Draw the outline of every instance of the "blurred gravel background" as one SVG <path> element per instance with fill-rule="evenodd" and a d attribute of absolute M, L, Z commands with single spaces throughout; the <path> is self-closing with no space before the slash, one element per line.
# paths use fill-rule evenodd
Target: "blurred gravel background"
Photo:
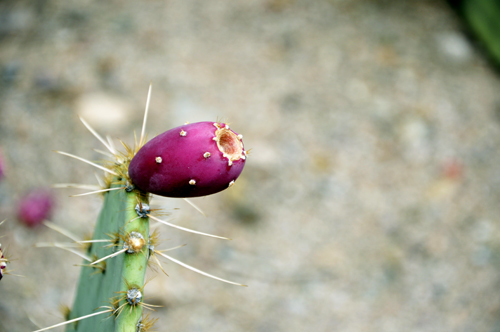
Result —
<path fill-rule="evenodd" d="M 96 184 L 93 167 L 51 152 L 58 149 L 96 161 L 103 157 L 93 150 L 103 148 L 78 120 L 79 114 L 101 133 L 133 143 L 133 131 L 139 132 L 149 83 L 154 83 L 148 129 L 150 137 L 188 121 L 227 119 L 235 130 L 243 134 L 246 148 L 253 148 L 244 172 L 234 187 L 220 194 L 194 200 L 209 216 L 205 218 L 180 199 L 155 199 L 156 206 L 172 213 L 173 223 L 233 238 L 233 242 L 203 238 L 160 226 L 164 248 L 188 243 L 171 255 L 213 274 L 250 285 L 246 289 L 214 281 L 170 263 L 163 264 L 170 277 L 150 271 L 153 278 L 146 287 L 146 302 L 165 306 L 153 312 L 159 331 L 383 331 L 500 331 L 500 153 L 500 77 L 466 36 L 456 15 L 443 1 L 303 0 L 209 0 L 90 1 L 38 0 L 34 1 L 0 1 L 0 149 L 7 173 L 0 185 L 0 219 L 9 219 L 0 229 L 2 248 L 7 248 L 12 260 L 9 269 L 25 277 L 5 276 L 0 283 L 0 331 L 30 331 L 62 321 L 59 305 L 71 306 L 82 260 L 68 251 L 33 248 L 36 242 L 65 241 L 63 236 L 43 226 L 30 230 L 16 221 L 15 206 L 22 195 L 30 189 L 65 182 Z M 100 197 L 68 198 L 81 190 L 59 190 L 52 221 L 80 236 L 90 232 L 101 205 Z"/>

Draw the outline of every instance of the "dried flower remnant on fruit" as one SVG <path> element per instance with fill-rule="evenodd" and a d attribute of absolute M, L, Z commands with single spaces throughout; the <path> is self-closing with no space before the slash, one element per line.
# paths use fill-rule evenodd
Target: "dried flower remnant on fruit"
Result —
<path fill-rule="evenodd" d="M 49 218 L 52 212 L 54 205 L 54 199 L 52 194 L 49 190 L 45 189 L 38 189 L 31 192 L 20 200 L 17 211 L 17 215 L 19 220 L 26 225 L 30 227 L 34 227 L 42 223 L 45 219 Z"/>
<path fill-rule="evenodd" d="M 153 194 L 169 197 L 196 197 L 210 195 L 226 189 L 231 181 L 235 181 L 242 171 L 246 160 L 246 155 L 241 135 L 231 130 L 226 123 L 199 122 L 189 124 L 174 128 L 159 135 L 144 145 L 136 154 L 130 163 L 129 170 L 130 178 L 137 188 Z M 162 163 L 155 162 L 158 157 L 162 159 Z M 181 136 L 182 132 L 189 133 L 189 135 Z"/>
<path fill-rule="evenodd" d="M 217 142 L 217 145 L 220 152 L 222 152 L 223 156 L 228 159 L 228 166 L 232 166 L 233 162 L 242 159 L 244 160 L 245 158 L 242 140 L 242 135 L 239 135 L 230 130 L 229 126 L 224 124 L 215 123 L 213 124 L 217 129 L 213 140 Z"/>

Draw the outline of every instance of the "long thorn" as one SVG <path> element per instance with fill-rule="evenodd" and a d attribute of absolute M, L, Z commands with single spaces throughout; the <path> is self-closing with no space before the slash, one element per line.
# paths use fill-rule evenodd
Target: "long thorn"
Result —
<path fill-rule="evenodd" d="M 57 232 L 58 232 L 63 235 L 76 242 L 80 240 L 70 232 L 63 228 L 51 222 L 46 220 L 47 221 L 43 221 L 43 224 L 48 227 Z"/>
<path fill-rule="evenodd" d="M 199 212 L 204 216 L 206 217 L 207 216 L 203 210 L 196 205 L 190 200 L 186 198 L 183 198 L 184 202 L 185 201 Z"/>
<path fill-rule="evenodd" d="M 172 227 L 183 230 L 187 232 L 193 233 L 206 236 L 223 239 L 227 240 L 231 240 L 229 238 L 220 236 L 213 235 L 197 231 L 186 228 L 169 223 L 163 220 L 159 219 L 155 217 L 150 214 L 147 214 L 147 216 L 154 220 Z"/>
<path fill-rule="evenodd" d="M 110 239 L 102 239 L 100 240 L 87 240 L 81 241 L 77 241 L 75 242 L 81 244 L 90 243 L 97 243 L 110 242 L 114 242 Z"/>
<path fill-rule="evenodd" d="M 67 183 L 60 183 L 52 185 L 53 188 L 59 188 L 57 189 L 64 188 L 74 188 L 78 189 L 95 190 L 101 189 L 102 188 L 96 185 L 87 184 Z"/>
<path fill-rule="evenodd" d="M 151 94 L 152 88 L 152 83 L 150 83 L 147 99 L 144 117 L 143 124 L 141 132 L 141 135 L 139 143 L 139 147 L 141 147 L 143 144 L 147 119 L 149 108 Z"/>
<path fill-rule="evenodd" d="M 71 157 L 81 161 L 89 164 L 100 169 L 104 170 L 104 171 L 114 175 L 119 176 L 119 174 L 100 165 L 94 163 L 83 158 L 65 152 L 59 151 L 54 151 L 54 152 Z"/>
<path fill-rule="evenodd" d="M 217 277 L 190 266 L 161 252 L 155 251 L 156 254 L 160 255 L 165 258 L 169 259 L 169 260 L 182 266 L 193 271 L 211 278 L 224 282 L 231 284 L 247 287 L 247 285 L 241 284 L 227 280 Z"/>
<path fill-rule="evenodd" d="M 113 155 L 116 154 L 116 150 L 115 152 L 112 147 L 93 129 L 83 118 L 79 116 L 80 121 L 84 124 L 87 129 L 108 149 Z"/>
<path fill-rule="evenodd" d="M 125 187 L 118 187 L 114 188 L 103 189 L 95 191 L 80 194 L 70 195 L 70 197 L 76 197 L 88 195 L 101 193 L 110 191 L 117 190 L 125 189 Z"/>
<path fill-rule="evenodd" d="M 100 188 L 105 188 L 106 186 L 105 182 L 102 179 L 98 174 L 94 172 L 95 178 L 96 176 L 97 181 L 99 184 Z"/>
<path fill-rule="evenodd" d="M 90 265 L 94 265 L 109 258 L 111 258 L 116 256 L 122 253 L 123 253 L 128 250 L 128 248 L 124 248 L 110 255 L 104 257 L 98 260 L 91 263 Z"/>
<path fill-rule="evenodd" d="M 99 149 L 92 149 L 96 152 L 111 158 L 112 158 L 116 157 L 110 153 L 107 152 Z"/>
<path fill-rule="evenodd" d="M 161 305 L 156 305 L 148 304 L 143 302 L 139 305 L 141 305 L 145 308 L 149 310 L 156 311 L 153 309 L 151 308 L 157 307 L 155 308 L 164 307 Z"/>
<path fill-rule="evenodd" d="M 178 249 L 187 245 L 188 244 L 184 244 L 174 247 L 166 249 L 160 250 L 156 250 L 160 252 L 171 251 L 177 249 Z"/>
<path fill-rule="evenodd" d="M 62 248 L 60 247 L 71 248 L 80 248 L 81 246 L 77 243 L 70 243 L 52 242 L 39 242 L 34 244 L 34 246 L 38 248 L 47 247 L 55 247 Z"/>
<path fill-rule="evenodd" d="M 34 331 L 32 332 L 40 332 L 52 329 L 57 327 L 62 326 L 78 321 L 95 316 L 105 313 L 111 312 L 114 311 L 110 309 L 108 310 L 107 310 L 95 313 L 80 317 L 67 321 L 61 323 L 45 328 Z"/>
<path fill-rule="evenodd" d="M 163 268 L 160 261 L 159 260 L 154 253 L 156 252 L 154 250 L 153 253 L 151 256 L 155 261 L 154 263 L 156 263 L 164 274 L 167 276 L 168 276 L 168 275 L 164 269 Z M 149 262 L 148 263 L 149 265 Z"/>
<path fill-rule="evenodd" d="M 67 247 L 63 244 L 62 246 L 60 243 L 52 243 L 53 248 L 54 247 L 62 249 L 70 252 L 77 255 L 82 258 L 90 262 L 92 261 L 90 258 L 83 254 L 77 251 Z M 45 245 L 45 243 L 43 243 L 42 246 L 36 245 L 38 247 L 50 247 L 51 245 Z"/>
<path fill-rule="evenodd" d="M 115 146 L 112 140 L 111 136 L 107 135 L 106 134 L 106 138 L 109 145 L 112 149 L 112 150 L 117 151 Z"/>

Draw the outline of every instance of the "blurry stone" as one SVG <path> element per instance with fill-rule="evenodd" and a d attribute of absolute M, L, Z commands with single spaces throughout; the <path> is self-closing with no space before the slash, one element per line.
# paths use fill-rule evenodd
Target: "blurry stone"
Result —
<path fill-rule="evenodd" d="M 116 59 L 112 57 L 107 57 L 100 59 L 97 63 L 97 73 L 98 73 L 102 83 L 105 86 L 111 88 L 119 86 L 119 80 L 116 74 Z"/>
<path fill-rule="evenodd" d="M 30 192 L 24 197 L 20 201 L 18 205 L 18 209 L 17 214 L 19 221 L 20 221 L 27 226 L 32 227 L 38 226 L 40 224 L 45 220 L 51 216 L 54 205 L 54 198 L 52 194 L 49 189 L 44 188 L 40 188 L 42 189 L 37 189 Z"/>
<path fill-rule="evenodd" d="M 87 23 L 88 19 L 88 13 L 85 12 L 80 9 L 80 10 L 73 9 L 68 11 L 62 15 L 62 22 L 61 20 L 62 25 L 71 29 L 77 29 L 81 28 Z"/>
<path fill-rule="evenodd" d="M 58 84 L 56 78 L 48 74 L 42 73 L 36 75 L 34 81 L 36 87 L 40 89 L 45 91 L 49 91 L 57 89 Z"/>
<path fill-rule="evenodd" d="M 81 116 L 90 123 L 93 127 L 103 129 L 109 132 L 110 129 L 117 130 L 128 124 L 130 120 L 129 116 L 130 110 L 129 106 L 122 100 L 106 93 L 97 92 L 95 93 L 89 93 L 81 95 L 76 101 L 76 113 Z"/>
<path fill-rule="evenodd" d="M 15 62 L 8 62 L 1 67 L 0 72 L 0 82 L 2 85 L 9 86 L 13 84 L 16 80 L 18 76 L 19 70 L 20 72 L 20 67 L 19 63 Z"/>
<path fill-rule="evenodd" d="M 410 116 L 402 125 L 400 133 L 400 138 L 403 144 L 405 150 L 405 154 L 408 159 L 414 162 L 422 162 L 428 159 L 430 152 L 430 128 L 427 122 L 423 118 L 415 116 Z"/>
<path fill-rule="evenodd" d="M 430 200 L 439 201 L 448 198 L 453 197 L 460 185 L 463 174 L 463 166 L 458 160 L 453 159 L 447 161 L 442 165 L 440 178 L 438 179 L 429 186 L 427 191 L 427 195 Z"/>
<path fill-rule="evenodd" d="M 48 97 L 57 98 L 68 97 L 72 99 L 76 92 L 73 86 L 59 77 L 50 72 L 42 72 L 36 74 L 34 78 L 34 85 L 38 90 L 41 93 Z"/>
<path fill-rule="evenodd" d="M 294 1 L 290 0 L 268 0 L 266 4 L 267 9 L 273 12 L 280 12 L 284 10 L 292 5 Z"/>
<path fill-rule="evenodd" d="M 462 178 L 463 174 L 463 166 L 458 160 L 454 159 L 445 162 L 442 167 L 442 175 L 446 178 L 453 180 L 458 180 Z"/>
<path fill-rule="evenodd" d="M 28 8 L 10 8 L 6 10 L 0 11 L 0 37 L 12 35 L 22 32 L 28 29 L 33 25 L 34 21 L 34 16 L 32 11 Z"/>
<path fill-rule="evenodd" d="M 0 153 L 0 180 L 1 182 L 5 175 L 5 167 L 2 155 Z"/>
<path fill-rule="evenodd" d="M 441 52 L 449 58 L 458 62 L 464 62 L 469 61 L 472 57 L 472 49 L 465 37 L 461 34 L 457 32 L 447 32 L 445 33 L 441 33 L 436 36 L 436 40 L 439 48 Z"/>

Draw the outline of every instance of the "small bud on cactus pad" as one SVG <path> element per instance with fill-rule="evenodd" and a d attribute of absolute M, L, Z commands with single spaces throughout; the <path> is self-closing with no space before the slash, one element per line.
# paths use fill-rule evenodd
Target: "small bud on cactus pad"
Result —
<path fill-rule="evenodd" d="M 49 217 L 52 211 L 54 204 L 54 200 L 51 192 L 45 189 L 39 189 L 31 192 L 20 201 L 18 207 L 18 219 L 26 225 L 32 227 L 36 226 Z"/>
<path fill-rule="evenodd" d="M 235 181 L 242 171 L 245 163 L 246 157 L 241 135 L 234 132 L 225 123 L 199 122 L 181 126 L 167 131 L 154 138 L 142 147 L 131 161 L 129 167 L 129 176 L 133 183 L 141 190 L 162 196 L 171 197 L 196 197 L 214 194 L 227 188 Z"/>

